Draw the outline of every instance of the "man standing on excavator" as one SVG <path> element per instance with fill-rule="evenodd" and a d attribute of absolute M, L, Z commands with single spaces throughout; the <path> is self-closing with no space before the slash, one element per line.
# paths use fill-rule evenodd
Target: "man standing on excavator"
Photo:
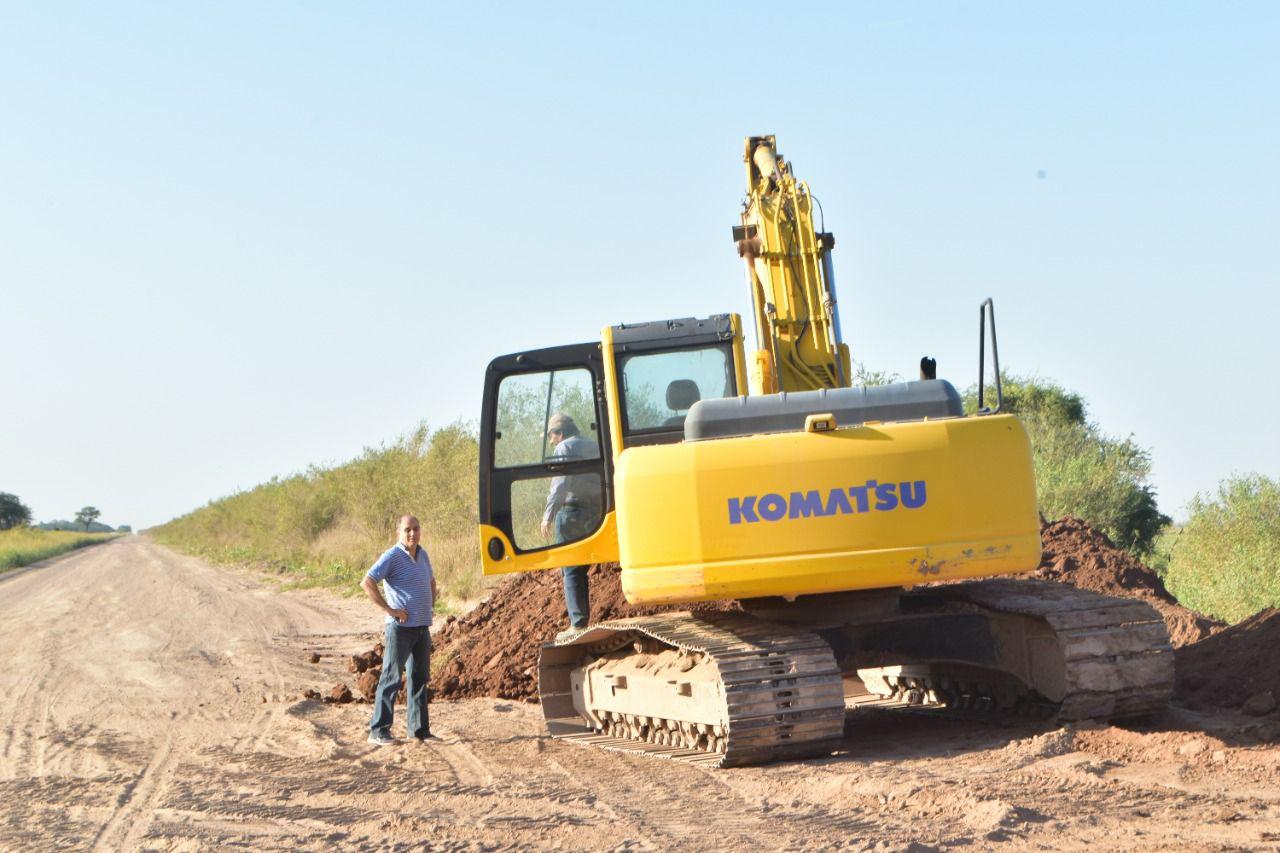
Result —
<path fill-rule="evenodd" d="M 599 478 L 589 473 L 569 476 L 558 476 L 552 480 L 541 524 L 542 534 L 558 543 L 578 540 L 589 534 L 598 524 L 602 504 Z M 562 413 L 555 413 L 548 419 L 546 436 L 554 450 L 550 458 L 559 460 L 599 458 L 599 445 L 594 440 L 581 435 L 574 418 Z M 590 616 L 587 565 L 563 567 L 562 573 L 567 612 L 571 630 L 587 627 Z"/>

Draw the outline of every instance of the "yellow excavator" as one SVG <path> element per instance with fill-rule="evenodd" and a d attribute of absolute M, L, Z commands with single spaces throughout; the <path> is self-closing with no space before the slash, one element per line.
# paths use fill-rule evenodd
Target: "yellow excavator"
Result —
<path fill-rule="evenodd" d="M 740 610 L 692 610 L 599 623 L 568 632 L 540 649 L 539 693 L 550 733 L 581 743 L 718 767 L 829 753 L 838 746 L 850 706 L 912 707 L 1077 719 L 1147 714 L 1165 705 L 1173 690 L 1173 657 L 1165 625 L 1151 606 L 1046 582 L 1002 577 L 1035 569 L 1042 553 L 1028 434 L 1015 416 L 1002 412 L 993 305 L 988 300 L 979 308 L 978 411 L 966 416 L 959 393 L 923 358 L 919 380 L 863 388 L 852 385 L 849 350 L 841 338 L 832 260 L 834 237 L 815 228 L 813 194 L 778 153 L 774 136 L 748 137 L 744 150 L 748 195 L 733 235 L 751 293 L 755 346 L 748 352 L 738 314 L 607 326 L 598 341 L 503 355 L 487 366 L 481 423 L 479 545 L 486 575 L 617 561 L 625 597 L 637 605 L 738 600 Z M 569 422 L 584 439 L 572 455 L 556 451 L 548 427 Z M 578 523 L 549 538 L 547 520 L 555 502 L 573 508 Z M 994 382 L 984 380 L 989 341 Z"/>

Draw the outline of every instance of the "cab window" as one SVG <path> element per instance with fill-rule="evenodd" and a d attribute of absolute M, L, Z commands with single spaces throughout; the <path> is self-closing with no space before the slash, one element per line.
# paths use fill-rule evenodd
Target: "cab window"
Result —
<path fill-rule="evenodd" d="M 604 510 L 603 467 L 593 391 L 593 377 L 588 369 L 569 369 L 511 375 L 503 378 L 498 388 L 493 456 L 495 469 L 529 468 L 528 472 L 513 471 L 505 504 L 510 510 L 509 534 L 519 553 L 582 540 L 599 528 Z M 584 468 L 583 462 L 595 461 L 596 465 Z"/>
<path fill-rule="evenodd" d="M 544 464 L 553 460 L 556 444 L 548 433 L 549 422 L 558 416 L 570 418 L 582 435 L 591 438 L 590 443 L 583 443 L 577 458 L 590 459 L 599 457 L 599 450 L 592 377 L 587 369 L 568 369 L 535 373 L 512 375 L 504 378 L 499 386 L 494 447 L 494 468 L 504 468 Z"/>
<path fill-rule="evenodd" d="M 653 353 L 639 353 L 625 357 L 621 366 L 625 417 L 627 432 L 682 430 L 688 410 L 699 400 L 736 396 L 731 352 L 727 347 L 713 346 L 703 348 Z"/>

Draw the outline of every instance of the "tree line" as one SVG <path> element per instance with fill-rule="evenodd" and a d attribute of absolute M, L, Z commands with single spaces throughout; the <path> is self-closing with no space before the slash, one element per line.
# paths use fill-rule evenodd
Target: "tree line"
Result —
<path fill-rule="evenodd" d="M 18 496 L 7 492 L 0 492 L 0 530 L 28 527 L 49 530 L 77 530 L 89 532 L 131 532 L 130 525 L 121 525 L 115 528 L 97 522 L 102 512 L 94 506 L 85 506 L 76 513 L 74 522 L 59 520 L 32 525 L 32 512 Z"/>

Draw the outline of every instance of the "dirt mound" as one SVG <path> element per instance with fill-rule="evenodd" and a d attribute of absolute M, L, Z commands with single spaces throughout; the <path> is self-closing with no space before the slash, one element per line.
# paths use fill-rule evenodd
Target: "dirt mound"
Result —
<path fill-rule="evenodd" d="M 485 697 L 532 700 L 536 698 L 538 648 L 567 626 L 560 572 L 532 572 L 512 577 L 496 589 L 492 596 L 461 618 L 450 617 L 435 637 L 436 654 L 446 659 L 433 676 L 433 696 L 442 699 Z M 1067 518 L 1046 524 L 1041 532 L 1046 555 L 1035 576 L 1067 583 L 1090 590 L 1148 601 L 1163 614 L 1176 647 L 1209 635 L 1219 625 L 1178 605 L 1156 574 L 1079 519 Z M 636 607 L 624 601 L 617 564 L 592 566 L 589 571 L 591 622 L 691 608 L 687 605 Z M 741 609 L 735 601 L 695 605 L 692 609 Z"/>
<path fill-rule="evenodd" d="M 1226 707 L 1240 707 L 1252 697 L 1268 692 L 1280 698 L 1280 610 L 1271 607 L 1200 642 L 1178 649 L 1176 655 L 1179 696 L 1191 706 L 1216 705 Z"/>
<path fill-rule="evenodd" d="M 513 577 L 497 589 L 492 596 L 461 618 L 450 617 L 435 638 L 436 649 L 451 656 L 433 677 L 434 696 L 447 700 L 482 696 L 526 700 L 536 699 L 538 648 L 568 626 L 560 572 L 532 572 Z M 740 609 L 736 602 L 714 602 L 695 605 L 673 605 L 640 607 L 627 604 L 622 592 L 617 564 L 594 565 L 588 570 L 592 622 L 685 609 Z"/>
<path fill-rule="evenodd" d="M 1163 617 L 1175 648 L 1204 639 L 1224 627 L 1222 623 L 1181 606 L 1168 591 L 1160 577 L 1129 553 L 1115 546 L 1106 535 L 1077 518 L 1068 516 L 1042 525 L 1041 535 L 1044 552 L 1041 564 L 1032 576 L 1067 583 L 1080 588 L 1115 596 L 1140 599 L 1154 606 Z"/>

